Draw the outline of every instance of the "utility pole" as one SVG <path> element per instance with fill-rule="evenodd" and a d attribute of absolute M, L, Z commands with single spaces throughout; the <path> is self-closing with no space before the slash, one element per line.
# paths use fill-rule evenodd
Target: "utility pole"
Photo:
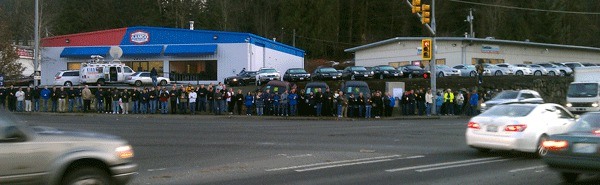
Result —
<path fill-rule="evenodd" d="M 475 36 L 473 30 L 473 22 L 474 18 L 472 12 L 473 14 L 473 8 L 470 8 L 469 10 L 469 14 L 466 19 L 466 21 L 470 23 L 470 29 L 469 36 L 470 38 L 474 38 Z"/>
<path fill-rule="evenodd" d="M 39 79 L 35 79 L 39 75 L 40 71 L 38 71 L 39 67 L 39 44 L 40 40 L 39 29 L 39 0 L 35 0 L 35 10 L 34 29 L 34 57 L 33 55 L 34 62 L 34 86 L 38 86 L 39 84 Z"/>
<path fill-rule="evenodd" d="M 432 36 L 431 49 L 431 59 L 429 63 L 430 69 L 430 77 L 431 89 L 433 98 L 432 99 L 433 101 L 431 109 L 431 113 L 436 113 L 436 105 L 435 107 L 437 94 L 436 80 L 437 76 L 436 67 L 436 61 L 435 54 L 437 49 L 436 46 L 436 32 L 435 9 L 435 0 L 430 0 L 432 1 L 431 6 L 431 15 L 430 25 L 429 22 L 428 13 L 426 9 L 427 5 L 425 4 L 421 5 L 421 0 L 412 0 L 412 2 L 406 0 L 406 3 L 410 6 L 412 10 L 417 16 L 421 18 L 424 25 L 430 32 Z M 421 10 L 425 11 L 421 15 Z"/>

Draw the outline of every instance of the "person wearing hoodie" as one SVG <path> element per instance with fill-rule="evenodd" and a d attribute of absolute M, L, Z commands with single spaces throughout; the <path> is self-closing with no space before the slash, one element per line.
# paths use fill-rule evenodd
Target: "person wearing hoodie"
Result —
<path fill-rule="evenodd" d="M 40 91 L 40 95 L 42 100 L 42 109 L 44 112 L 48 112 L 48 104 L 51 97 L 51 93 L 53 93 L 47 88 L 49 87 L 45 86 L 43 87 L 45 88 Z"/>

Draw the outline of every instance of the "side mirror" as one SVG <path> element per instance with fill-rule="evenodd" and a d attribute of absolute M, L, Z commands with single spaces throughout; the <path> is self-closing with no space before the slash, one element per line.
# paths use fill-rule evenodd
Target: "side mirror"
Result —
<path fill-rule="evenodd" d="M 10 142 L 18 142 L 23 141 L 26 139 L 26 135 L 20 130 L 15 126 L 10 126 L 5 128 L 5 137 L 3 140 Z"/>

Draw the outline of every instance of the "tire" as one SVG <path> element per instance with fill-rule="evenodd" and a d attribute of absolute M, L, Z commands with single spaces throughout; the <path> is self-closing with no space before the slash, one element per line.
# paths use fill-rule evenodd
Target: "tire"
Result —
<path fill-rule="evenodd" d="M 534 76 L 542 76 L 542 72 L 540 71 L 535 71 L 534 74 Z"/>
<path fill-rule="evenodd" d="M 496 71 L 494 74 L 494 76 L 501 76 L 502 74 L 502 72 L 500 71 Z"/>
<path fill-rule="evenodd" d="M 384 75 L 382 74 L 380 74 L 379 77 L 379 79 L 383 80 L 384 79 Z"/>
<path fill-rule="evenodd" d="M 135 86 L 139 87 L 142 86 L 142 82 L 138 80 L 134 82 Z"/>
<path fill-rule="evenodd" d="M 522 76 L 525 74 L 523 72 L 519 70 L 519 72 L 518 70 L 515 74 L 518 76 Z"/>
<path fill-rule="evenodd" d="M 350 78 L 350 80 L 355 80 L 355 75 L 351 75 Z"/>
<path fill-rule="evenodd" d="M 92 184 L 105 185 L 109 185 L 113 184 L 109 175 L 107 172 L 97 168 L 93 167 L 82 167 L 68 172 L 64 177 L 61 184 L 69 185 L 82 184 Z"/>
<path fill-rule="evenodd" d="M 105 84 L 105 80 L 103 79 L 99 79 L 97 82 L 98 85 L 100 85 L 104 86 Z"/>
<path fill-rule="evenodd" d="M 471 71 L 469 75 L 469 76 L 474 77 L 476 76 L 476 72 L 475 71 Z"/>
<path fill-rule="evenodd" d="M 567 76 L 567 75 L 566 71 L 562 71 L 561 69 L 560 74 L 560 76 Z"/>
<path fill-rule="evenodd" d="M 578 173 L 561 172 L 561 177 L 563 180 L 564 181 L 568 183 L 574 183 L 577 179 L 579 175 Z"/>
<path fill-rule="evenodd" d="M 409 74 L 408 77 L 408 78 L 412 79 L 413 78 L 413 74 Z"/>
<path fill-rule="evenodd" d="M 161 82 L 160 80 L 160 86 L 166 86 L 167 85 L 167 81 L 166 80 L 162 80 Z"/>
<path fill-rule="evenodd" d="M 550 71 L 548 74 L 548 76 L 556 76 L 556 73 L 554 71 Z"/>
<path fill-rule="evenodd" d="M 548 151 L 542 147 L 542 143 L 547 140 L 548 140 L 548 136 L 544 134 L 545 135 L 540 136 L 540 137 L 537 144 L 536 155 L 539 159 L 540 158 L 546 155 Z"/>
<path fill-rule="evenodd" d="M 69 86 L 69 87 L 73 85 L 72 82 L 68 81 L 64 83 L 64 86 Z"/>
<path fill-rule="evenodd" d="M 440 78 L 444 77 L 444 73 L 443 72 L 439 72 L 441 73 L 438 73 L 437 77 Z"/>

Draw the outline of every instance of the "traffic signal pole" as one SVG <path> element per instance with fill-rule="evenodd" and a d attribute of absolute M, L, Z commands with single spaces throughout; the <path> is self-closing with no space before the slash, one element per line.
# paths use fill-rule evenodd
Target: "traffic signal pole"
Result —
<path fill-rule="evenodd" d="M 432 1 L 431 6 L 431 23 L 429 24 L 423 21 L 424 26 L 429 30 L 432 36 L 431 49 L 432 51 L 430 55 L 431 55 L 431 59 L 429 63 L 430 69 L 430 79 L 432 95 L 433 96 L 432 101 L 432 105 L 431 110 L 432 114 L 436 114 L 435 113 L 440 110 L 436 110 L 436 99 L 437 95 L 436 93 L 437 89 L 436 84 L 438 83 L 436 82 L 437 76 L 436 63 L 436 59 L 435 57 L 437 48 L 436 47 L 436 32 L 435 9 L 435 0 L 430 0 Z M 406 0 L 407 4 L 413 9 L 415 8 L 412 3 L 408 0 Z M 423 14 L 422 16 L 418 11 L 414 13 L 420 18 L 423 18 Z M 418 1 L 419 3 L 416 4 L 420 4 L 420 1 L 420 0 L 412 0 L 414 1 Z"/>

